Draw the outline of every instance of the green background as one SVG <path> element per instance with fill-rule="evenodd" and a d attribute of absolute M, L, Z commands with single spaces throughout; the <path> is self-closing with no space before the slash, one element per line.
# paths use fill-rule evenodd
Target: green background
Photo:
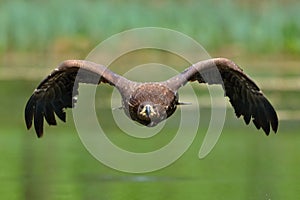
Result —
<path fill-rule="evenodd" d="M 298 1 L 252 1 L 248 0 L 238 1 L 195 1 L 120 1 L 20 1 L 16 0 L 8 1 L 0 0 L 0 7 L 0 146 L 0 199 L 237 199 L 296 199 L 300 197 L 300 137 L 299 133 L 300 111 L 299 101 L 300 93 L 300 56 L 300 30 L 299 11 L 300 5 Z M 231 107 L 228 107 L 223 131 L 220 139 L 211 153 L 202 160 L 198 160 L 198 152 L 208 126 L 210 110 L 200 101 L 201 121 L 199 131 L 192 145 L 182 157 L 171 165 L 158 171 L 142 174 L 123 173 L 106 167 L 90 155 L 81 142 L 74 125 L 71 111 L 67 110 L 67 124 L 59 123 L 58 127 L 45 126 L 45 136 L 41 139 L 37 139 L 33 130 L 27 131 L 24 122 L 24 106 L 37 84 L 62 61 L 68 59 L 84 59 L 97 44 L 114 34 L 133 28 L 147 26 L 170 28 L 188 35 L 204 46 L 212 57 L 226 57 L 236 62 L 257 82 L 278 112 L 280 120 L 278 133 L 266 136 L 252 125 L 246 126 L 241 119 L 237 120 Z M 99 121 L 104 124 L 111 140 L 126 149 L 138 152 L 155 150 L 167 144 L 175 135 L 171 124 L 167 124 L 170 129 L 150 139 L 138 139 L 130 137 L 121 132 L 113 121 L 110 106 L 111 89 L 108 85 L 100 88 L 102 95 L 97 95 Z M 130 55 L 125 55 L 113 64 L 121 67 L 119 73 L 124 73 L 138 62 L 158 61 L 166 56 L 171 67 L 182 69 L 187 64 L 163 52 L 153 52 Z M 207 88 L 192 84 L 200 100 L 208 97 Z"/>

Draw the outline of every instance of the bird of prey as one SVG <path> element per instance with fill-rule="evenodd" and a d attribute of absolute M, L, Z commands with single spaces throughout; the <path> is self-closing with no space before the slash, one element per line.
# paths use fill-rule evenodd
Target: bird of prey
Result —
<path fill-rule="evenodd" d="M 131 81 L 113 72 L 106 67 L 89 61 L 81 60 L 68 60 L 63 62 L 49 75 L 39 84 L 28 101 L 25 108 L 25 120 L 27 129 L 31 128 L 33 121 L 37 137 L 43 136 L 44 117 L 49 125 L 56 125 L 55 113 L 59 119 L 65 122 L 66 118 L 65 109 L 74 107 L 77 99 L 79 83 L 95 84 L 99 85 L 106 83 L 117 88 L 122 97 L 122 107 L 127 116 L 133 120 L 143 125 L 150 127 L 154 126 L 171 116 L 180 104 L 177 90 L 189 82 L 198 81 L 199 83 L 218 84 L 223 87 L 225 96 L 228 96 L 237 117 L 243 116 L 244 120 L 247 125 L 252 120 L 258 130 L 261 128 L 268 136 L 270 132 L 270 126 L 276 134 L 278 127 L 278 118 L 276 112 L 273 107 L 253 80 L 243 72 L 243 70 L 230 60 L 225 58 L 213 58 L 193 64 L 181 73 L 165 81 L 159 82 L 146 82 L 144 83 Z"/>

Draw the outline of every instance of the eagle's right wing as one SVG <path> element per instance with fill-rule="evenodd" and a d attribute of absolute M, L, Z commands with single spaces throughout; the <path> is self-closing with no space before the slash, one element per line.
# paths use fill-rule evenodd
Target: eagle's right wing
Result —
<path fill-rule="evenodd" d="M 114 87 L 119 81 L 123 81 L 126 85 L 126 79 L 114 73 L 103 66 L 92 62 L 81 60 L 67 60 L 60 65 L 39 84 L 28 101 L 25 108 L 25 120 L 27 129 L 30 129 L 32 125 L 32 121 L 34 121 L 34 125 L 37 136 L 40 137 L 43 135 L 43 131 L 44 117 L 49 125 L 56 125 L 56 121 L 54 113 L 63 121 L 66 121 L 66 116 L 64 110 L 66 108 L 73 108 L 76 101 L 76 97 L 78 94 L 78 87 L 79 83 L 88 83 L 93 84 L 108 83 Z"/>

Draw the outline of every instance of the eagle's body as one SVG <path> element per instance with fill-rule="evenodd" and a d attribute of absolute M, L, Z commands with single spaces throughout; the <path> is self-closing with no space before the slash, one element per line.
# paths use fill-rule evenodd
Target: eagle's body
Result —
<path fill-rule="evenodd" d="M 174 113 L 179 104 L 178 89 L 183 86 L 188 82 L 197 81 L 200 83 L 217 84 L 222 85 L 226 96 L 228 96 L 238 118 L 242 115 L 247 125 L 252 119 L 257 129 L 262 128 L 267 135 L 270 133 L 270 125 L 275 133 L 278 127 L 278 117 L 273 107 L 260 90 L 258 86 L 233 62 L 224 58 L 216 58 L 199 62 L 191 66 L 181 73 L 165 81 L 157 82 L 142 83 L 131 81 L 122 76 L 114 73 L 102 65 L 87 61 L 79 60 L 71 60 L 65 61 L 41 82 L 28 101 L 25 110 L 25 120 L 28 129 L 31 128 L 33 119 L 36 132 L 38 137 L 43 136 L 43 124 L 45 118 L 49 125 L 56 125 L 55 113 L 61 120 L 65 121 L 65 114 L 64 109 L 74 107 L 78 93 L 78 89 L 79 83 L 98 84 L 107 83 L 117 88 L 122 97 L 122 107 L 127 116 L 133 120 L 145 126 L 154 126 L 166 119 Z"/>
<path fill-rule="evenodd" d="M 167 118 L 172 115 L 175 111 L 178 103 L 178 98 L 177 93 L 173 91 L 163 83 L 147 83 L 143 84 L 140 84 L 129 97 L 128 99 L 123 97 L 123 105 L 125 112 L 131 119 L 140 123 L 146 126 L 155 126 L 161 121 Z M 142 115 L 138 115 L 145 105 L 149 105 L 154 109 L 152 110 L 157 114 L 152 116 Z M 158 109 L 158 112 L 154 111 Z"/>

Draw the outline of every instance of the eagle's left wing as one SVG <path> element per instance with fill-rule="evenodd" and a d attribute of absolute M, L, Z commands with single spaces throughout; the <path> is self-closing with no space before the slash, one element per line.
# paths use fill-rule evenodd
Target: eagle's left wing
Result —
<path fill-rule="evenodd" d="M 249 124 L 251 117 L 257 129 L 262 128 L 267 135 L 270 133 L 270 124 L 274 132 L 276 132 L 278 128 L 278 118 L 275 110 L 271 104 L 253 80 L 244 73 L 236 64 L 229 60 L 224 58 L 216 58 L 199 62 L 188 68 L 180 74 L 171 78 L 164 83 L 173 90 L 176 91 L 190 81 L 197 81 L 200 83 L 217 84 L 222 85 L 226 96 L 228 96 L 231 103 L 234 108 L 237 117 L 243 116 L 246 124 Z"/>

